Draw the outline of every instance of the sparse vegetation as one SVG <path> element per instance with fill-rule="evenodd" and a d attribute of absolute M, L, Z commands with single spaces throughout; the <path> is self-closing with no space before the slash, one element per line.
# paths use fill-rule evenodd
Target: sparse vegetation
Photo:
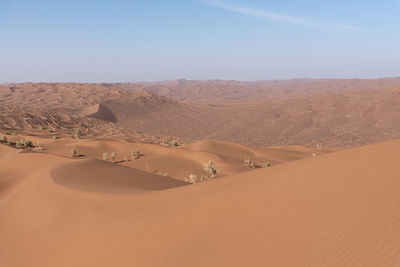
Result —
<path fill-rule="evenodd" d="M 77 157 L 78 153 L 77 155 L 77 151 L 76 148 L 74 148 L 70 149 L 69 153 L 70 151 L 70 156 L 73 157 Z"/>
<path fill-rule="evenodd" d="M 115 152 L 112 152 L 110 158 L 113 163 L 115 163 L 115 160 L 116 156 Z"/>
<path fill-rule="evenodd" d="M 21 141 L 16 141 L 16 146 L 15 144 L 16 148 L 18 148 L 33 147 L 33 145 L 32 141 L 23 139 L 19 140 Z"/>
<path fill-rule="evenodd" d="M 271 163 L 269 162 L 265 162 L 267 163 L 264 163 L 263 167 L 266 168 L 271 166 Z"/>
<path fill-rule="evenodd" d="M 52 138 L 55 142 L 57 140 L 61 138 L 57 135 L 53 135 Z"/>
<path fill-rule="evenodd" d="M 104 161 L 108 161 L 109 159 L 108 153 L 106 152 L 102 154 L 102 158 Z"/>
<path fill-rule="evenodd" d="M 189 183 L 195 184 L 198 183 L 202 183 L 204 182 L 209 179 L 205 176 L 203 175 L 202 174 L 199 178 L 198 175 L 194 174 L 191 174 L 187 177 L 185 177 L 185 181 Z"/>
<path fill-rule="evenodd" d="M 215 179 L 216 177 L 217 172 L 216 165 L 210 160 L 209 162 L 204 165 L 204 170 L 209 174 L 211 179 Z"/>
<path fill-rule="evenodd" d="M 246 157 L 244 160 L 244 165 L 248 168 L 256 168 L 256 164 L 252 161 L 250 157 Z"/>
<path fill-rule="evenodd" d="M 53 129 L 49 128 L 47 131 L 50 133 L 53 133 Z"/>
<path fill-rule="evenodd" d="M 140 155 L 140 151 L 139 150 L 135 150 L 130 152 L 131 155 L 131 159 L 134 160 L 139 159 L 141 154 Z"/>

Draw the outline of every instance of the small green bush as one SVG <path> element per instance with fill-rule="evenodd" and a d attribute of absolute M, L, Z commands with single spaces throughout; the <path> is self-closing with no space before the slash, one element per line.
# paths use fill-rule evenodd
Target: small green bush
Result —
<path fill-rule="evenodd" d="M 179 145 L 179 143 L 175 140 L 173 140 L 170 144 L 171 147 L 178 147 Z"/>
<path fill-rule="evenodd" d="M 211 179 L 215 179 L 216 177 L 217 172 L 216 165 L 210 160 L 209 162 L 204 165 L 204 170 L 209 174 Z"/>
<path fill-rule="evenodd" d="M 140 155 L 140 151 L 139 150 L 135 150 L 130 152 L 131 155 L 131 159 L 134 160 L 139 159 L 141 154 Z"/>
<path fill-rule="evenodd" d="M 23 140 L 23 143 L 25 147 L 33 147 L 33 144 L 31 140 Z"/>
<path fill-rule="evenodd" d="M 32 141 L 23 139 L 19 140 L 21 141 L 17 141 L 15 146 L 18 148 L 31 147 L 33 147 L 33 145 Z"/>
<path fill-rule="evenodd" d="M 252 161 L 250 157 L 246 157 L 244 160 L 244 165 L 248 168 L 256 168 L 256 164 Z"/>
<path fill-rule="evenodd" d="M 264 163 L 263 167 L 266 168 L 271 166 L 271 163 L 269 162 L 265 162 L 267 163 Z"/>

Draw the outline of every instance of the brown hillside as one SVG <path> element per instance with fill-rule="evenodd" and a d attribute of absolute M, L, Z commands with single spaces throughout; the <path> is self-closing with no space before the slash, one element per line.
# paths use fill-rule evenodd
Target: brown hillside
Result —
<path fill-rule="evenodd" d="M 121 83 L 113 84 L 114 86 L 127 89 L 148 91 L 155 94 L 168 96 L 180 100 L 191 102 L 210 104 L 233 102 L 242 102 L 267 97 L 276 99 L 297 97 L 302 96 L 307 96 L 318 93 L 333 93 L 353 91 L 384 90 L 400 87 L 400 78 L 386 78 L 384 79 L 303 79 L 260 81 L 249 82 L 216 80 L 204 81 L 194 81 L 181 79 L 176 81 L 149 83 Z"/>
<path fill-rule="evenodd" d="M 174 136 L 191 142 L 204 139 L 216 139 L 256 146 L 291 145 L 309 145 L 329 147 L 346 146 L 355 146 L 400 138 L 400 124 L 397 120 L 400 104 L 400 87 L 394 87 L 400 79 L 390 79 L 366 80 L 304 80 L 259 82 L 248 83 L 258 89 L 247 98 L 244 93 L 245 87 L 237 89 L 236 85 L 249 85 L 244 82 L 215 81 L 205 82 L 179 81 L 172 83 L 184 86 L 201 84 L 201 90 L 192 92 L 188 89 L 176 88 L 186 94 L 191 95 L 190 101 L 195 102 L 207 94 L 211 97 L 219 87 L 215 85 L 223 84 L 219 104 L 207 104 L 183 102 L 144 91 L 127 90 L 108 84 L 35 84 L 29 83 L 4 86 L 0 88 L 1 106 L 9 105 L 16 109 L 35 110 L 40 106 L 40 112 L 55 116 L 93 118 L 115 123 L 118 127 L 157 136 Z M 146 84 L 134 84 L 134 89 L 147 90 L 141 86 Z M 228 95 L 241 100 L 232 102 L 228 99 Z M 275 84 L 274 87 L 261 87 L 266 84 Z M 17 121 L 10 124 L 24 124 Z M 160 84 L 150 84 L 156 87 Z"/>

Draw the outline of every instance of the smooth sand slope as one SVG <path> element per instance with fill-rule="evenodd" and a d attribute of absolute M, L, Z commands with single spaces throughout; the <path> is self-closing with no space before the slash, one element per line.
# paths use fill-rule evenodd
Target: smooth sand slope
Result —
<path fill-rule="evenodd" d="M 93 169 L 105 168 L 109 171 L 107 164 L 85 159 L 71 159 L 47 154 L 21 153 L 0 145 L 0 168 L 3 174 L 0 180 L 0 265 L 5 266 L 351 266 L 400 266 L 400 165 L 398 161 L 400 142 L 392 142 L 332 153 L 278 165 L 270 168 L 251 171 L 201 184 L 185 186 L 164 190 L 149 187 L 153 181 L 150 175 L 146 192 L 112 192 L 102 193 L 76 188 L 55 182 L 62 176 L 64 180 L 68 179 L 65 172 L 72 169 L 71 178 L 85 163 Z M 143 174 L 139 172 L 130 177 L 142 181 Z M 117 174 L 122 174 L 121 166 L 112 166 Z M 105 177 L 99 171 L 96 176 L 102 181 Z M 5 178 L 11 180 L 5 186 L 2 182 Z M 118 179 L 110 187 L 121 183 Z"/>

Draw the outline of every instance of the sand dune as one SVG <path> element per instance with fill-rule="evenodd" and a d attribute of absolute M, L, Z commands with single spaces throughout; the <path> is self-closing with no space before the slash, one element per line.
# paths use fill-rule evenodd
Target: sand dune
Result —
<path fill-rule="evenodd" d="M 115 115 L 106 107 L 102 104 L 98 104 L 85 108 L 81 111 L 80 115 L 86 117 L 94 118 L 105 121 L 116 123 L 117 119 Z"/>
<path fill-rule="evenodd" d="M 117 190 L 109 194 L 77 190 L 54 182 L 60 174 L 72 169 L 71 174 L 79 173 L 82 167 L 87 166 L 95 173 L 99 165 L 97 161 L 75 160 L 44 154 L 17 153 L 7 160 L 8 152 L 4 152 L 0 167 L 5 171 L 17 169 L 24 176 L 19 184 L 0 199 L 0 263 L 6 266 L 222 266 L 393 266 L 400 263 L 400 234 L 398 227 L 400 217 L 400 179 L 400 166 L 397 161 L 400 148 L 400 142 L 391 142 L 327 154 L 223 178 L 210 182 L 143 194 L 120 194 Z M 100 166 L 110 173 L 121 171 L 119 167 L 104 163 Z M 104 172 L 99 169 L 97 175 Z M 70 178 L 63 176 L 64 181 Z"/>
<path fill-rule="evenodd" d="M 181 181 L 133 169 L 98 160 L 87 160 L 71 163 L 67 163 L 51 170 L 51 174 L 55 182 L 62 185 L 85 191 L 109 193 L 116 193 L 120 194 L 127 193 L 136 193 L 148 191 L 168 189 L 180 186 L 187 185 L 186 183 Z"/>

